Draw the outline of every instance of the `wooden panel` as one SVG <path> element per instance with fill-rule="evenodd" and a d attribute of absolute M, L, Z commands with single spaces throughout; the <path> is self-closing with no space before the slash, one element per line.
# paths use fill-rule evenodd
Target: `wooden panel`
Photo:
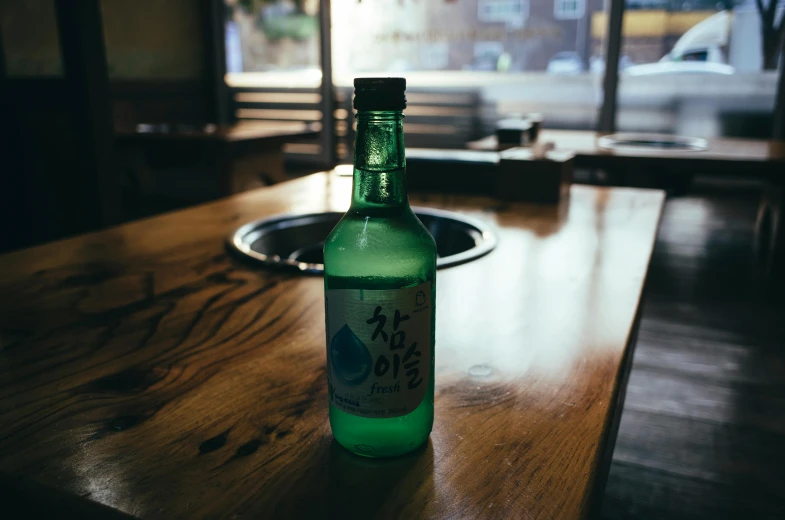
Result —
<path fill-rule="evenodd" d="M 204 12 L 200 0 L 144 0 L 130 3 L 122 0 L 101 0 L 102 20 L 105 27 L 109 74 L 111 78 L 137 80 L 168 80 L 202 79 L 206 65 L 208 52 L 205 36 Z"/>
<path fill-rule="evenodd" d="M 209 91 L 204 82 L 197 80 L 115 80 L 110 83 L 115 127 L 127 127 L 142 123 L 201 123 L 214 122 L 211 116 L 211 105 Z"/>
<path fill-rule="evenodd" d="M 111 110 L 109 102 L 103 41 L 98 1 L 83 1 L 76 6 L 59 1 L 53 3 L 59 27 L 55 34 L 59 39 L 65 76 L 61 78 L 13 79 L 2 83 L 3 122 L 11 136 L 0 140 L 4 179 L 2 198 L 4 222 L 12 222 L 13 231 L 0 236 L 0 250 L 6 250 L 100 228 L 121 221 L 124 217 L 121 183 L 112 158 Z"/>
<path fill-rule="evenodd" d="M 452 209 L 488 221 L 499 230 L 499 249 L 475 262 L 440 271 L 437 309 L 436 424 L 428 445 L 409 456 L 383 462 L 358 458 L 340 449 L 332 439 L 327 421 L 322 279 L 252 269 L 226 256 L 221 240 L 240 223 L 271 214 L 347 208 L 351 179 L 321 174 L 237 196 L 211 204 L 0 257 L 0 286 L 7 297 L 0 301 L 0 406 L 4 412 L 0 471 L 147 518 L 342 516 L 350 518 L 426 517 L 577 518 L 589 511 L 596 476 L 601 472 L 623 374 L 621 367 L 635 318 L 663 201 L 662 193 L 645 190 L 575 187 L 564 210 L 449 195 L 413 196 L 416 204 Z"/>
<path fill-rule="evenodd" d="M 13 78 L 30 77 L 54 77 L 63 75 L 63 66 L 58 38 L 58 30 L 53 0 L 9 0 L 0 3 L 0 30 L 7 74 Z"/>
<path fill-rule="evenodd" d="M 293 123 L 297 121 L 310 121 L 319 128 L 323 127 L 325 114 L 323 113 L 322 94 L 318 88 L 286 88 L 236 87 L 232 89 L 234 115 L 245 123 L 261 122 L 274 123 Z M 321 139 L 309 141 L 304 141 L 285 147 L 287 160 L 311 162 L 318 160 L 321 153 Z M 335 120 L 340 119 L 349 128 L 348 124 L 344 121 L 349 115 L 347 108 L 340 108 L 335 111 Z M 345 158 L 347 151 L 342 149 Z"/>
<path fill-rule="evenodd" d="M 614 459 L 619 462 L 644 466 L 693 478 L 730 484 L 747 479 L 759 486 L 769 487 L 769 493 L 785 488 L 785 473 L 777 470 L 785 465 L 785 454 L 771 450 L 780 440 L 780 434 L 747 428 L 740 425 L 717 424 L 691 417 L 687 418 L 668 415 L 655 415 L 630 408 L 624 411 L 621 427 L 639 432 L 637 438 L 621 437 L 614 450 Z"/>
<path fill-rule="evenodd" d="M 63 106 L 28 107 L 23 114 L 18 104 L 8 99 L 5 105 L 4 138 L 0 143 L 3 160 L 4 183 L 0 195 L 4 223 L 13 223 L 6 232 L 0 234 L 0 251 L 32 245 L 96 227 L 97 202 L 88 190 L 83 190 L 78 174 L 83 173 L 79 156 L 80 142 L 69 113 Z M 69 172 L 78 172 L 73 177 Z"/>
<path fill-rule="evenodd" d="M 649 274 L 648 288 L 628 392 L 603 505 L 603 519 L 730 518 L 755 518 L 778 519 L 785 517 L 785 493 L 783 449 L 785 435 L 780 418 L 785 392 L 785 303 L 782 283 L 761 276 L 763 271 L 752 247 L 758 191 L 715 181 L 698 183 L 690 195 L 668 200 Z"/>
<path fill-rule="evenodd" d="M 704 384 L 717 385 L 756 384 L 760 388 L 766 385 L 779 384 L 785 380 L 785 366 L 778 361 L 782 354 L 776 349 L 767 349 L 755 344 L 754 338 L 750 338 L 745 335 L 728 334 L 713 340 L 693 336 L 695 325 L 685 325 L 680 329 L 667 322 L 656 321 L 646 318 L 643 322 L 638 344 L 644 346 L 636 352 L 636 366 L 645 369 L 674 373 L 697 380 Z"/>
<path fill-rule="evenodd" d="M 721 385 L 704 383 L 696 388 L 691 378 L 664 373 L 649 371 L 632 373 L 625 406 L 632 410 L 646 411 L 683 417 L 692 417 L 697 419 L 722 423 L 733 422 L 737 424 L 785 434 L 785 418 L 777 414 L 772 414 L 771 410 L 785 407 L 785 397 L 771 393 L 779 391 L 779 386 L 757 388 L 760 399 L 744 408 L 738 406 L 737 395 L 744 392 L 740 385 Z M 646 385 L 640 384 L 645 377 Z M 656 394 L 659 398 L 653 399 L 652 394 Z"/>
<path fill-rule="evenodd" d="M 664 520 L 674 518 L 696 520 L 711 518 L 752 518 L 779 519 L 784 508 L 781 501 L 772 502 L 771 495 L 749 483 L 737 482 L 731 484 L 719 483 L 682 476 L 622 462 L 617 462 L 609 476 L 608 489 L 612 491 L 606 497 L 603 520 Z"/>

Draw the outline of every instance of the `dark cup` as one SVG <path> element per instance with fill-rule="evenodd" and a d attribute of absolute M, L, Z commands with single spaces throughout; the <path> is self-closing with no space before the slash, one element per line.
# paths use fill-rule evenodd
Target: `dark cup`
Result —
<path fill-rule="evenodd" d="M 533 143 L 537 140 L 542 123 L 544 119 L 543 114 L 539 113 L 529 113 L 524 118 L 530 122 L 530 126 L 528 132 L 527 138 L 528 142 Z"/>

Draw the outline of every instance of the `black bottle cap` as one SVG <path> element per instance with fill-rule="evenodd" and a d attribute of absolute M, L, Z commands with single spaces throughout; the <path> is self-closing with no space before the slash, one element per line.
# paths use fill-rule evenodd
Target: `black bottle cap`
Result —
<path fill-rule="evenodd" d="M 355 78 L 354 83 L 355 90 L 354 107 L 357 110 L 402 110 L 406 108 L 406 99 L 405 95 L 406 83 L 405 78 L 391 77 L 386 78 Z"/>

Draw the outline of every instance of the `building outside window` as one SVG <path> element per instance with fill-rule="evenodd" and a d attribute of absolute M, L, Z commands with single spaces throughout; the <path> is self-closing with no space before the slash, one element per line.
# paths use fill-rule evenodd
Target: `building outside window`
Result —
<path fill-rule="evenodd" d="M 554 0 L 554 18 L 561 20 L 573 20 L 583 18 L 585 14 L 586 6 L 586 0 Z"/>
<path fill-rule="evenodd" d="M 478 5 L 478 19 L 483 22 L 489 23 L 496 22 L 508 23 L 512 21 L 515 22 L 523 22 L 528 15 L 529 7 L 529 0 L 479 0 Z"/>

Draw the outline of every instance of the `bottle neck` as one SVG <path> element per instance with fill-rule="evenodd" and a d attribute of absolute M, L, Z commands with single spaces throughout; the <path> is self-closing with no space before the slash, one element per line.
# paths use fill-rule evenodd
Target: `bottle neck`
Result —
<path fill-rule="evenodd" d="M 382 208 L 408 205 L 403 128 L 403 111 L 359 111 L 357 116 L 352 207 Z"/>

